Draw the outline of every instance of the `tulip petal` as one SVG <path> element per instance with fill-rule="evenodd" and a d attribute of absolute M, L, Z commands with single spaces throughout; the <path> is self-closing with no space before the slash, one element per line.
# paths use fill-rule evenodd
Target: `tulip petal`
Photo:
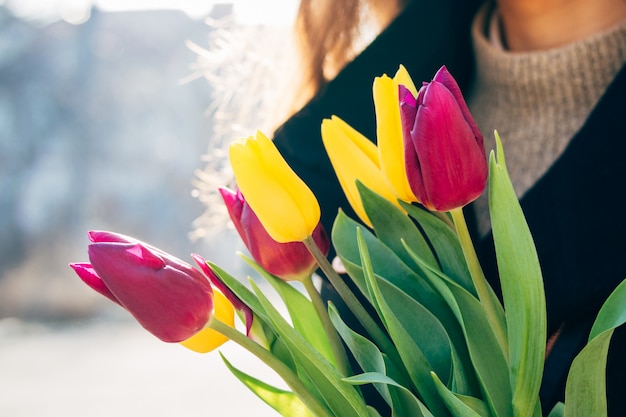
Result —
<path fill-rule="evenodd" d="M 351 205 L 361 220 L 369 226 L 371 226 L 364 209 L 356 184 L 357 179 L 370 189 L 399 206 L 396 197 L 385 182 L 378 163 L 378 153 L 375 145 L 364 136 L 338 117 L 334 116 L 330 119 L 325 119 L 322 123 L 322 139 L 330 160 L 344 192 Z"/>
<path fill-rule="evenodd" d="M 417 96 L 417 89 L 413 81 L 405 67 L 402 65 L 400 65 L 399 68 L 393 78 L 394 82 L 398 85 L 402 85 L 411 92 L 413 96 Z"/>
<path fill-rule="evenodd" d="M 88 232 L 88 237 L 90 241 L 96 243 L 109 242 L 128 243 L 136 240 L 132 238 L 118 233 L 107 231 L 92 230 Z"/>
<path fill-rule="evenodd" d="M 71 263 L 69 265 L 77 274 L 82 281 L 95 291 L 116 303 L 120 304 L 119 300 L 117 299 L 98 275 L 91 264 L 87 263 Z"/>
<path fill-rule="evenodd" d="M 416 104 L 416 99 L 409 90 L 400 85 L 400 111 L 404 141 L 404 163 L 405 173 L 416 200 L 431 209 L 428 205 L 428 200 L 423 184 L 421 164 L 412 139 L 412 132 L 414 128 L 417 111 Z"/>
<path fill-rule="evenodd" d="M 446 67 L 442 66 L 435 75 L 433 79 L 434 82 L 438 82 L 444 85 L 454 97 L 456 102 L 460 109 L 465 120 L 469 125 L 477 141 L 479 141 L 480 146 L 483 146 L 483 136 L 474 120 L 466 103 L 457 82 L 448 71 Z"/>
<path fill-rule="evenodd" d="M 312 192 L 304 182 L 297 176 L 282 157 L 273 143 L 261 132 L 257 132 L 256 136 L 234 143 L 230 148 L 230 161 L 238 185 L 247 202 L 257 215 L 267 231 L 275 241 L 283 243 L 297 241 L 302 241 L 312 234 L 320 219 L 320 209 L 317 200 Z"/>
<path fill-rule="evenodd" d="M 373 94 L 375 106 L 377 129 L 377 136 L 378 154 L 381 170 L 388 185 L 399 199 L 409 202 L 415 201 L 415 197 L 411 189 L 407 178 L 404 161 L 403 136 L 398 96 L 399 86 L 396 80 L 385 75 L 374 79 Z M 405 69 L 400 75 L 409 76 Z M 413 83 L 409 77 L 407 82 Z"/>
<path fill-rule="evenodd" d="M 227 208 L 229 216 L 242 240 L 246 247 L 248 246 L 247 238 L 244 227 L 241 223 L 241 219 L 244 205 L 244 199 L 239 189 L 236 192 L 225 187 L 220 187 L 218 190 Z"/>
<path fill-rule="evenodd" d="M 186 340 L 180 342 L 181 345 L 193 351 L 200 353 L 207 353 L 217 348 L 229 340 L 226 336 L 210 328 L 205 328 Z M 214 291 L 214 307 L 213 318 L 218 320 L 227 325 L 234 328 L 234 311 L 232 305 L 224 294 L 218 291 Z"/>

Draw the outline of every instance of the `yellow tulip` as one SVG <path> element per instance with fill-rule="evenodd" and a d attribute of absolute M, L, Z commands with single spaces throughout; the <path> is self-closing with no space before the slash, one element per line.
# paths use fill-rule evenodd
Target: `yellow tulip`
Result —
<path fill-rule="evenodd" d="M 200 353 L 207 353 L 217 348 L 229 340 L 226 336 L 210 328 L 204 328 L 193 336 L 184 341 L 180 342 L 181 345 L 193 351 Z M 214 309 L 212 319 L 216 319 L 234 328 L 234 307 L 226 297 L 220 292 L 214 288 L 213 290 L 214 298 L 213 297 Z"/>
<path fill-rule="evenodd" d="M 254 135 L 236 142 L 230 146 L 230 161 L 237 184 L 247 202 L 259 219 L 261 223 L 271 237 L 279 243 L 302 241 L 311 235 L 319 223 L 321 214 L 319 204 L 314 194 L 309 188 L 295 173 L 286 162 L 273 143 L 262 132 L 258 132 Z"/>
<path fill-rule="evenodd" d="M 398 94 L 398 85 L 405 85 L 416 97 L 417 93 L 416 88 L 404 66 L 400 66 L 393 79 L 385 75 L 375 78 L 373 85 L 373 94 L 376 115 L 378 151 L 380 164 L 383 175 L 388 184 L 398 199 L 409 202 L 413 202 L 417 200 L 409 185 L 405 169 L 404 158 L 404 146 Z"/>
<path fill-rule="evenodd" d="M 365 212 L 356 184 L 357 179 L 370 189 L 398 206 L 397 199 L 386 183 L 380 169 L 376 145 L 337 116 L 333 116 L 329 119 L 323 120 L 321 129 L 323 142 L 327 153 L 344 192 L 353 209 L 362 221 L 371 227 L 371 223 Z"/>

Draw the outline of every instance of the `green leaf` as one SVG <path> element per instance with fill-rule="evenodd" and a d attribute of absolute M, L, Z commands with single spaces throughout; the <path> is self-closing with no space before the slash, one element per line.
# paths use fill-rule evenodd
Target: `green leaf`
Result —
<path fill-rule="evenodd" d="M 475 297 L 454 282 L 450 281 L 447 283 L 458 304 L 470 356 L 476 370 L 477 377 L 482 388 L 484 398 L 494 416 L 501 417 L 509 417 L 513 415 L 511 407 L 512 396 L 509 381 L 508 365 L 487 318 L 483 307 Z"/>
<path fill-rule="evenodd" d="M 610 329 L 599 334 L 590 342 L 585 347 L 576 357 L 571 365 L 566 384 L 564 417 L 607 417 L 606 390 L 606 359 L 611 337 L 614 330 Z"/>
<path fill-rule="evenodd" d="M 436 374 L 433 372 L 431 374 L 437 390 L 451 413 L 453 417 L 479 417 L 488 415 L 488 409 L 481 400 L 470 397 L 465 397 L 462 399 L 446 387 Z"/>
<path fill-rule="evenodd" d="M 335 364 L 335 359 L 329 342 L 320 319 L 312 303 L 309 299 L 290 284 L 266 272 L 258 263 L 242 254 L 242 258 L 246 262 L 269 282 L 276 291 L 283 301 L 287 309 L 294 328 L 319 352 L 330 362 Z"/>
<path fill-rule="evenodd" d="M 497 158 L 493 151 L 490 156 L 489 183 L 489 206 L 497 260 L 505 309 L 509 347 L 509 365 L 515 415 L 522 416 L 532 415 L 537 403 L 543 373 L 546 339 L 546 305 L 541 270 L 535 246 L 516 194 L 507 172 L 502 145 L 499 137 L 496 131 Z"/>
<path fill-rule="evenodd" d="M 394 380 L 383 374 L 376 372 L 368 372 L 343 379 L 354 385 L 373 384 L 384 384 L 389 385 L 389 390 L 392 397 L 392 408 L 394 417 L 433 417 L 432 413 L 428 410 L 424 404 L 408 389 Z"/>
<path fill-rule="evenodd" d="M 563 402 L 558 402 L 553 408 L 548 416 L 549 417 L 564 417 L 564 411 L 565 407 Z"/>
<path fill-rule="evenodd" d="M 589 340 L 591 340 L 601 333 L 605 332 L 605 331 L 619 326 L 626 322 L 626 280 L 624 280 L 616 287 L 604 303 L 595 321 L 589 336 Z"/>
<path fill-rule="evenodd" d="M 280 389 L 270 385 L 243 372 L 232 365 L 220 351 L 222 359 L 230 371 L 246 386 L 262 400 L 283 416 L 288 417 L 315 417 L 302 402 L 293 392 Z"/>
<path fill-rule="evenodd" d="M 462 249 L 458 238 L 453 229 L 432 213 L 420 207 L 401 202 L 400 203 L 406 209 L 408 214 L 418 222 L 423 231 L 433 248 L 439 261 L 440 269 L 457 283 L 474 295 L 477 295 L 466 264 Z"/>
<path fill-rule="evenodd" d="M 373 226 L 378 239 L 391 249 L 406 265 L 414 269 L 420 268 L 406 252 L 402 243 L 403 241 L 422 257 L 424 261 L 434 268 L 439 268 L 437 260 L 428 242 L 410 218 L 395 205 L 371 190 L 357 180 L 357 185 L 365 211 Z"/>
<path fill-rule="evenodd" d="M 623 280 L 615 289 L 607 299 L 600 310 L 590 333 L 589 342 L 573 361 L 567 380 L 565 398 L 565 417 L 593 416 L 602 417 L 607 415 L 606 402 L 606 363 L 609 345 L 614 329 L 626 322 L 626 280 Z"/>
<path fill-rule="evenodd" d="M 362 226 L 342 213 L 337 216 L 333 230 L 333 243 L 337 252 L 350 276 L 361 290 L 372 300 L 364 274 L 357 239 L 357 229 L 361 233 L 368 249 L 369 257 L 374 274 L 378 277 L 389 282 L 397 287 L 422 305 L 438 318 L 449 332 L 458 327 L 458 323 L 447 302 L 434 288 L 431 282 L 427 281 L 423 276 L 410 269 L 395 253 L 368 230 L 364 230 Z M 423 265 L 419 267 L 424 271 L 428 271 L 429 266 Z M 412 249 L 409 255 L 413 258 Z M 422 263 L 427 262 L 420 259 Z"/>
<path fill-rule="evenodd" d="M 439 277 L 430 271 L 431 266 L 425 265 L 423 260 L 410 248 L 406 247 L 406 251 L 420 266 L 422 274 L 417 274 L 405 265 L 395 253 L 367 230 L 361 230 L 370 254 L 371 263 L 377 280 L 390 282 L 433 313 L 445 328 L 455 348 L 453 360 L 455 365 L 453 386 L 460 392 L 473 395 L 479 392 L 462 330 L 459 323 L 460 317 L 456 303 L 448 288 Z M 357 239 L 357 232 L 362 226 L 341 212 L 337 217 L 333 231 L 333 241 L 339 255 L 350 276 L 374 304 L 363 273 Z"/>
<path fill-rule="evenodd" d="M 295 330 L 285 320 L 253 281 L 250 281 L 253 289 L 263 307 L 266 311 L 276 332 L 283 340 L 291 352 L 294 358 L 322 396 L 324 401 L 336 416 L 359 417 L 368 414 L 365 402 L 357 390 L 343 381 L 343 377 L 333 365 L 329 362 L 318 352 Z"/>
<path fill-rule="evenodd" d="M 437 292 L 448 306 L 451 314 L 453 315 L 454 319 L 442 316 L 438 316 L 448 333 L 453 349 L 453 383 L 452 385 L 456 392 L 471 395 L 477 395 L 480 391 L 467 345 L 465 331 L 462 325 L 463 321 L 463 316 L 460 310 L 457 302 L 448 285 L 459 285 L 439 270 L 428 267 L 417 254 L 407 247 L 406 250 L 413 258 L 415 262 L 423 266 L 424 277 Z"/>
<path fill-rule="evenodd" d="M 368 339 L 350 329 L 345 323 L 334 305 L 330 302 L 329 307 L 329 314 L 333 324 L 363 371 L 368 372 L 378 372 L 382 374 L 386 374 L 386 369 L 384 357 L 375 344 Z M 383 384 L 375 384 L 375 387 L 384 399 L 390 404 L 391 398 L 387 386 Z"/>
<path fill-rule="evenodd" d="M 446 348 L 445 336 L 445 330 L 443 330 L 443 337 L 435 338 L 441 335 L 435 324 L 436 320 L 425 308 L 398 290 L 392 297 L 390 291 L 383 295 L 382 287 L 386 282 L 388 290 L 394 287 L 382 279 L 380 287 L 373 273 L 369 256 L 369 252 L 360 229 L 357 229 L 357 239 L 365 275 L 372 290 L 375 300 L 375 304 L 380 308 L 381 318 L 385 325 L 419 394 L 424 400 L 429 409 L 439 417 L 448 415 L 447 411 L 436 391 L 430 373 L 433 367 L 423 349 L 425 347 L 433 354 L 431 347 Z M 423 341 L 437 340 L 432 345 L 424 344 L 420 345 L 415 339 Z M 423 324 L 423 326 L 406 328 L 407 321 L 417 324 Z M 399 310 L 395 313 L 394 308 L 399 309 L 407 304 L 411 304 L 409 308 Z M 449 341 L 447 341 L 448 355 L 449 357 Z"/>

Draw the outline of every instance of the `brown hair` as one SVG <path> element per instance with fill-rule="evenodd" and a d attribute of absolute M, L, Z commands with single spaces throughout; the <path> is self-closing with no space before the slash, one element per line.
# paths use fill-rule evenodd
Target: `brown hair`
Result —
<path fill-rule="evenodd" d="M 395 17 L 407 0 L 301 0 L 295 23 L 296 36 L 300 62 L 300 76 L 299 87 L 296 91 L 298 96 L 294 102 L 294 109 L 298 108 L 318 91 L 326 82 L 334 77 L 358 52 L 358 42 L 361 36 L 362 23 L 373 23 L 378 31 L 382 29 Z"/>

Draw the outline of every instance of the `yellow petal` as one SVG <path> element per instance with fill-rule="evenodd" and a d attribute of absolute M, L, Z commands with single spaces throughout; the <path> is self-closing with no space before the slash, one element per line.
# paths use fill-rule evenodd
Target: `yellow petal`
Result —
<path fill-rule="evenodd" d="M 373 88 L 377 127 L 377 138 L 380 163 L 383 176 L 398 199 L 409 202 L 417 201 L 411 190 L 405 170 L 404 155 L 404 145 L 398 95 L 398 84 L 396 80 L 385 75 L 375 78 Z M 405 69 L 402 66 L 396 75 L 399 80 L 404 80 L 407 76 L 411 85 L 415 88 Z"/>
<path fill-rule="evenodd" d="M 214 330 L 209 328 L 205 328 L 185 341 L 179 342 L 182 346 L 199 353 L 207 353 L 217 348 L 227 341 L 229 338 Z M 213 317 L 234 328 L 234 309 L 232 305 L 223 294 L 214 288 L 214 308 Z"/>
<path fill-rule="evenodd" d="M 362 221 L 371 227 L 371 223 L 365 212 L 356 184 L 357 179 L 373 191 L 398 205 L 397 200 L 385 182 L 379 167 L 376 146 L 364 136 L 338 117 L 334 116 L 330 119 L 325 119 L 322 123 L 322 139 L 330 160 L 344 192 L 353 209 Z"/>
<path fill-rule="evenodd" d="M 230 148 L 230 160 L 237 184 L 248 203 L 272 238 L 281 243 L 297 241 L 301 241 L 310 236 L 320 220 L 320 208 L 316 198 L 310 189 L 295 173 L 288 165 L 271 140 L 258 131 L 255 136 L 233 143 Z"/>
<path fill-rule="evenodd" d="M 403 85 L 410 90 L 414 97 L 417 97 L 418 91 L 413 81 L 405 67 L 402 65 L 400 65 L 398 70 L 394 76 L 393 81 L 398 85 Z"/>

